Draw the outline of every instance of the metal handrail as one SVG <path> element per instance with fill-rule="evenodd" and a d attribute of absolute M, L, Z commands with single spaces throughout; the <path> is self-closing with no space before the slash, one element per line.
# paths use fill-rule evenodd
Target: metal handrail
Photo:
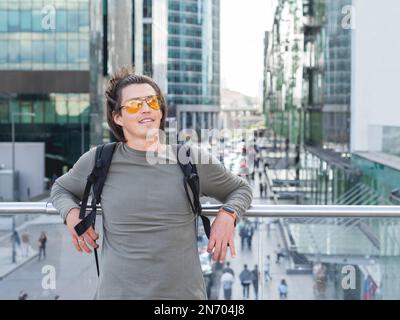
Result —
<path fill-rule="evenodd" d="M 275 205 L 254 204 L 246 211 L 246 216 L 252 217 L 279 217 L 283 218 L 290 217 L 357 217 L 380 218 L 385 217 L 400 218 L 400 206 L 376 206 L 328 205 Z M 0 202 L 0 216 L 24 214 L 39 214 L 56 215 L 59 213 L 50 202 Z M 203 205 L 203 214 L 214 217 L 217 213 L 220 205 L 208 205 Z M 87 209 L 88 213 L 91 209 L 89 204 Z M 101 206 L 97 212 L 101 213 Z"/>

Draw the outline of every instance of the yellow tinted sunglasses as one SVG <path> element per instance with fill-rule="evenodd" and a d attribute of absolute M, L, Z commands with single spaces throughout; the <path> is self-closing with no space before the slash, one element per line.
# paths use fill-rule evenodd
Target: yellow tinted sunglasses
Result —
<path fill-rule="evenodd" d="M 155 110 L 160 110 L 160 105 L 158 99 L 156 95 L 151 95 L 153 96 L 149 96 L 137 98 L 132 99 L 126 102 L 125 104 L 121 106 L 121 109 L 125 108 L 128 113 L 133 114 L 137 113 L 141 108 L 143 106 L 143 102 L 146 102 L 148 106 Z"/>

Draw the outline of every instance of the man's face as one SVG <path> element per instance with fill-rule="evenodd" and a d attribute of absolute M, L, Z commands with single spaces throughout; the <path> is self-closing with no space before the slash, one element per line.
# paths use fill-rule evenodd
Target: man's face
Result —
<path fill-rule="evenodd" d="M 147 137 L 148 132 L 152 129 L 159 129 L 162 116 L 162 110 L 156 110 L 148 105 L 149 104 L 143 99 L 142 105 L 136 113 L 132 113 L 129 109 L 129 107 L 123 107 L 120 114 L 114 113 L 114 121 L 122 127 L 126 138 L 130 137 L 133 138 L 137 137 L 142 139 Z M 156 96 L 155 90 L 148 84 L 132 84 L 122 89 L 121 106 L 132 106 L 132 101 L 140 101 L 143 97 Z M 139 100 L 135 99 L 139 98 Z"/>

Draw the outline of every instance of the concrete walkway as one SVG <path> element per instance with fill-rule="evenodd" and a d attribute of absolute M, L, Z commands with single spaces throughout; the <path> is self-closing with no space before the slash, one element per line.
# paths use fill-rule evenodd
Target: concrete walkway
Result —
<path fill-rule="evenodd" d="M 21 256 L 21 252 L 20 248 L 17 248 L 16 262 L 14 264 L 12 261 L 12 247 L 11 246 L 7 247 L 0 247 L 0 280 L 1 280 L 25 264 L 38 256 L 38 252 L 34 250 L 30 249 L 27 256 Z"/>

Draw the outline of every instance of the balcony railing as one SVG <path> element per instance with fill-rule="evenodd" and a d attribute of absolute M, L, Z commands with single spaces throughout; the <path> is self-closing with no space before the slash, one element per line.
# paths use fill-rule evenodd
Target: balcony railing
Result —
<path fill-rule="evenodd" d="M 352 217 L 379 218 L 392 217 L 390 218 L 400 217 L 400 206 L 363 206 L 333 205 L 274 205 L 254 204 L 246 212 L 246 217 L 273 217 L 278 218 L 301 217 Z M 58 215 L 58 213 L 51 203 L 47 202 L 0 202 L 0 216 L 5 215 L 32 214 L 37 214 Z M 203 205 L 203 212 L 205 215 L 214 216 L 217 214 L 220 205 Z M 101 214 L 101 207 L 98 205 L 98 214 Z M 92 211 L 88 203 L 87 212 Z"/>
<path fill-rule="evenodd" d="M 397 284 L 397 270 L 400 265 L 400 216 L 400 206 L 290 205 L 253 204 L 246 213 L 247 223 L 244 218 L 237 227 L 235 238 L 237 257 L 233 260 L 228 252 L 226 259 L 230 261 L 235 273 L 235 281 L 232 299 L 241 299 L 243 294 L 240 282 L 237 278 L 245 263 L 250 268 L 257 263 L 259 279 L 257 283 L 258 293 L 251 287 L 250 298 L 265 299 L 280 299 L 276 289 L 283 278 L 289 283 L 289 299 L 361 299 L 365 296 L 362 288 L 366 288 L 362 275 L 371 277 L 365 279 L 376 285 L 367 294 L 386 299 L 400 298 L 400 291 Z M 38 264 L 31 259 L 38 258 L 38 252 L 33 249 L 30 258 L 17 257 L 16 262 L 11 263 L 11 257 L 15 252 L 10 243 L 11 228 L 9 235 L 0 234 L 0 278 L 4 289 L 0 295 L 0 299 L 10 299 L 17 298 L 18 292 L 23 289 L 30 290 L 30 299 L 52 299 L 52 296 L 61 295 L 61 299 L 91 299 L 97 281 L 93 256 L 79 254 L 74 251 L 67 228 L 61 224 L 61 218 L 53 228 L 44 219 L 32 225 L 29 231 L 31 237 L 38 235 L 44 230 L 49 233 L 49 251 L 47 259 L 43 264 L 53 266 L 57 272 L 57 289 L 39 288 L 43 274 L 37 274 Z M 46 217 L 59 215 L 50 202 L 1 202 L 0 207 L 0 217 L 17 217 L 27 215 Z M 220 281 L 223 266 L 218 263 L 212 263 L 209 257 L 204 260 L 204 240 L 202 250 L 199 243 L 199 253 L 209 297 L 213 299 L 223 299 L 224 294 Z M 356 288 L 342 288 L 342 278 L 349 275 L 342 273 L 353 265 L 358 274 Z M 241 227 L 251 225 L 255 229 L 253 244 L 241 239 Z M 327 267 L 324 283 L 317 279 L 314 267 L 320 261 Z M 217 214 L 219 205 L 203 205 L 203 214 L 213 217 Z M 30 274 L 29 282 L 22 284 L 19 278 Z M 266 254 L 271 257 L 270 268 L 265 264 Z M 1 273 L 7 263 L 11 271 L 7 274 Z M 279 247 L 283 254 L 278 258 Z M 203 267 L 208 260 L 211 265 Z M 83 280 L 73 282 L 75 278 Z M 270 270 L 269 277 L 266 268 Z"/>

